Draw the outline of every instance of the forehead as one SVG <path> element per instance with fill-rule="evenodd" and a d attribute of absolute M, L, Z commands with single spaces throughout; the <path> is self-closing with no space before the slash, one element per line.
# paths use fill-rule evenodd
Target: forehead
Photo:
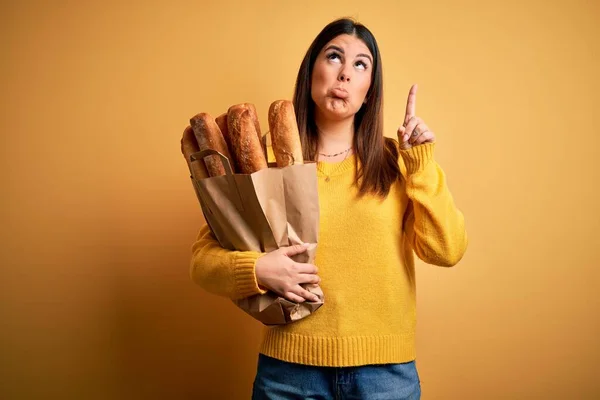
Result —
<path fill-rule="evenodd" d="M 372 55 L 365 43 L 362 40 L 355 36 L 347 34 L 343 34 L 336 37 L 330 41 L 324 46 L 323 50 L 332 45 L 337 46 L 341 48 L 346 52 L 351 53 L 364 53 L 372 56 Z"/>

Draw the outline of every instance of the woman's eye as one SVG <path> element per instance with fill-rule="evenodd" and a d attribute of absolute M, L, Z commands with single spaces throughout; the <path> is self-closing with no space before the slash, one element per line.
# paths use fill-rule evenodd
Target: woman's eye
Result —
<path fill-rule="evenodd" d="M 360 69 L 365 70 L 367 69 L 367 65 L 366 63 L 362 61 L 359 61 L 355 63 L 355 67 L 356 66 Z"/>
<path fill-rule="evenodd" d="M 327 55 L 327 59 L 332 60 L 340 60 L 341 58 L 339 54 L 334 52 Z"/>

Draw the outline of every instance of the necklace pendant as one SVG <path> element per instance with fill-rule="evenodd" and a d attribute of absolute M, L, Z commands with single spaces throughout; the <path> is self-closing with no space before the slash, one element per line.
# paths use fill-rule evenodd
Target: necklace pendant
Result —
<path fill-rule="evenodd" d="M 325 179 L 326 182 L 329 182 L 330 181 L 330 177 L 328 175 Z"/>

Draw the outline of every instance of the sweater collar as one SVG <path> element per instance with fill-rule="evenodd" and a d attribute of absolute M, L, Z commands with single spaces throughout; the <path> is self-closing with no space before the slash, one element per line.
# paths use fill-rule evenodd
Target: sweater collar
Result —
<path fill-rule="evenodd" d="M 345 160 L 337 162 L 333 162 L 317 161 L 317 170 L 322 174 L 328 176 L 335 176 L 340 175 L 353 168 L 355 160 L 355 154 L 350 154 Z"/>

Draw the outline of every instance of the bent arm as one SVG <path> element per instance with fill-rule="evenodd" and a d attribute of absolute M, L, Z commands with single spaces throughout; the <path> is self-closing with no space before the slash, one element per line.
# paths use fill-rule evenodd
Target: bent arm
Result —
<path fill-rule="evenodd" d="M 406 172 L 406 187 L 407 195 L 413 204 L 407 208 L 405 219 L 405 231 L 414 251 L 420 259 L 429 264 L 448 267 L 456 265 L 462 258 L 468 245 L 468 241 L 463 214 L 456 206 L 446 183 L 445 173 L 433 158 L 435 143 L 427 143 L 404 150 L 399 150 Z"/>
<path fill-rule="evenodd" d="M 263 294 L 267 292 L 260 288 L 256 279 L 255 268 L 256 261 L 263 253 L 248 251 L 231 251 L 222 247 L 211 232 L 209 226 L 205 225 L 201 228 L 196 241 L 192 247 L 192 257 L 190 263 L 190 276 L 193 281 L 209 292 L 235 300 L 258 294 Z"/>

